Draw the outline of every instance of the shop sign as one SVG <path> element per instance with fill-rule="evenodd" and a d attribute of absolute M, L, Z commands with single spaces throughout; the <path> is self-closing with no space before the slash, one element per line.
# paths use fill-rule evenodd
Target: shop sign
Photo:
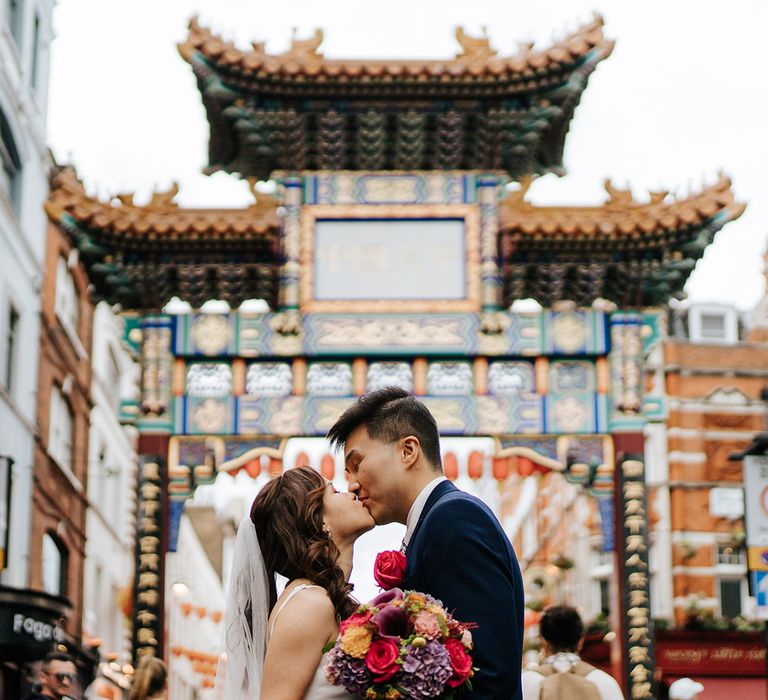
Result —
<path fill-rule="evenodd" d="M 0 648 L 4 648 L 10 652 L 14 658 L 42 658 L 52 647 L 53 643 L 66 643 L 66 638 L 64 632 L 58 624 L 58 618 L 47 617 L 38 610 L 34 608 L 9 604 L 3 604 L 0 608 Z"/>
<path fill-rule="evenodd" d="M 746 539 L 748 559 L 748 568 L 752 571 L 768 571 L 768 455 L 747 455 L 744 459 L 744 475 L 746 506 Z"/>

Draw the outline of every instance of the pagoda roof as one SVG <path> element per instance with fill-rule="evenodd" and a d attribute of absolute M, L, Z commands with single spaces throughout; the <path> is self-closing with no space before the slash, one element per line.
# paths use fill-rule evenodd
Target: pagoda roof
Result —
<path fill-rule="evenodd" d="M 565 298 L 586 305 L 599 296 L 626 307 L 662 304 L 676 296 L 682 296 L 685 283 L 717 231 L 743 213 L 745 205 L 736 201 L 728 178 L 721 175 L 717 182 L 683 198 L 674 198 L 666 191 L 651 192 L 647 202 L 636 201 L 629 190 L 618 189 L 609 181 L 604 182 L 608 198 L 604 205 L 591 207 L 545 207 L 533 205 L 524 199 L 531 180 L 525 181 L 521 189 L 502 201 L 500 208 L 500 243 L 505 282 L 505 300 L 510 303 L 519 298 L 535 298 L 545 307 Z"/>
<path fill-rule="evenodd" d="M 728 178 L 722 175 L 717 182 L 683 198 L 673 198 L 666 192 L 651 192 L 648 201 L 636 201 L 629 190 L 621 190 L 606 182 L 608 198 L 604 205 L 588 207 L 554 207 L 533 205 L 525 199 L 530 180 L 525 178 L 519 191 L 510 193 L 501 203 L 499 236 L 505 305 L 522 298 L 534 298 L 546 307 L 567 299 L 585 307 L 602 297 L 624 308 L 664 304 L 672 297 L 682 295 L 685 282 L 718 230 L 741 215 L 746 206 L 736 201 Z M 95 291 L 94 297 L 137 310 L 158 310 L 175 295 L 197 308 L 210 299 L 225 299 L 232 308 L 251 298 L 265 299 L 275 308 L 279 264 L 279 201 L 259 193 L 257 203 L 241 209 L 196 209 L 179 207 L 174 200 L 178 187 L 154 194 L 146 205 L 133 204 L 133 195 L 122 195 L 103 201 L 87 193 L 72 169 L 64 169 L 54 177 L 52 191 L 45 206 L 49 219 L 63 228 L 78 249 Z"/>
<path fill-rule="evenodd" d="M 179 189 L 175 184 L 167 192 L 155 192 L 146 205 L 135 205 L 131 193 L 103 201 L 88 194 L 72 169 L 63 169 L 54 177 L 51 193 L 44 207 L 51 221 L 62 226 L 79 250 L 95 289 L 94 300 L 104 299 L 128 308 L 158 309 L 176 295 L 198 306 L 211 298 L 226 299 L 233 307 L 250 298 L 262 298 L 274 303 L 279 226 L 278 201 L 261 193 L 253 205 L 240 209 L 203 209 L 179 207 L 173 200 Z"/>
<path fill-rule="evenodd" d="M 532 44 L 524 45 L 515 55 L 501 56 L 491 46 L 487 37 L 471 37 L 460 26 L 454 33 L 462 50 L 450 59 L 328 59 L 318 50 L 324 38 L 323 30 L 317 29 L 312 37 L 304 40 L 293 39 L 290 50 L 280 54 L 268 54 L 264 42 L 253 42 L 250 49 L 243 51 L 199 23 L 196 17 L 190 21 L 188 39 L 177 47 L 184 59 L 192 63 L 196 53 L 210 64 L 255 82 L 269 79 L 281 81 L 274 90 L 287 89 L 290 83 L 301 84 L 302 92 L 311 92 L 313 88 L 324 91 L 322 84 L 331 82 L 346 83 L 353 90 L 365 84 L 386 83 L 397 89 L 403 88 L 394 81 L 420 83 L 420 92 L 424 87 L 424 81 L 437 81 L 463 84 L 487 81 L 491 86 L 508 81 L 524 92 L 581 63 L 595 48 L 608 55 L 614 44 L 606 40 L 602 33 L 603 21 L 599 16 L 545 49 L 535 49 Z"/>
<path fill-rule="evenodd" d="M 614 44 L 603 36 L 603 19 L 598 17 L 551 46 L 540 50 L 528 45 L 512 56 L 499 56 L 486 37 L 471 37 L 459 27 L 455 34 L 462 50 L 452 58 L 440 60 L 360 60 L 328 59 L 318 51 L 324 35 L 319 30 L 308 40 L 293 40 L 291 48 L 283 54 L 268 54 L 263 43 L 254 43 L 249 50 L 241 50 L 192 19 L 187 40 L 179 45 L 180 54 L 193 67 L 210 122 L 209 172 L 223 170 L 247 177 L 268 178 L 273 171 L 334 170 L 504 170 L 512 177 L 562 170 L 562 153 L 569 124 L 591 72 L 612 50 Z"/>

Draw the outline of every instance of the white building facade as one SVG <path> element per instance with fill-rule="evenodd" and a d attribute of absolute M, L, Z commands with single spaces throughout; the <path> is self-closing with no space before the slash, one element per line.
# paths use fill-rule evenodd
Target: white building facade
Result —
<path fill-rule="evenodd" d="M 88 488 L 89 507 L 87 512 L 83 620 L 83 635 L 101 640 L 99 647 L 102 657 L 122 667 L 130 661 L 130 630 L 123 610 L 126 593 L 132 585 L 135 525 L 133 494 L 135 490 L 136 451 L 138 435 L 133 426 L 120 424 L 121 402 L 135 398 L 138 391 L 139 367 L 123 341 L 124 323 L 105 302 L 95 308 L 92 353 L 92 378 L 91 393 L 93 404 L 90 418 Z"/>
<path fill-rule="evenodd" d="M 28 561 L 38 362 L 40 291 L 42 285 L 47 221 L 42 207 L 48 193 L 48 179 L 51 163 L 46 144 L 46 123 L 49 57 L 53 0 L 9 0 L 0 7 L 0 183 L 0 456 L 0 548 L 5 549 L 0 584 L 24 589 L 29 581 Z M 12 477 L 9 494 L 7 475 L 9 465 Z"/>

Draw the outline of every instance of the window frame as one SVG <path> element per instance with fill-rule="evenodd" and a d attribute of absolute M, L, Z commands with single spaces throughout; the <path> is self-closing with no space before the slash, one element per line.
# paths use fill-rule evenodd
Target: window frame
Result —
<path fill-rule="evenodd" d="M 41 571 L 42 587 L 49 594 L 66 597 L 67 593 L 69 554 L 68 549 L 62 541 L 54 532 L 46 531 L 42 537 Z M 49 587 L 46 572 L 46 550 L 50 552 L 55 550 L 58 556 L 58 583 L 57 590 L 53 590 Z M 45 546 L 49 540 L 53 548 Z"/>
<path fill-rule="evenodd" d="M 18 353 L 19 340 L 21 324 L 21 314 L 12 301 L 7 304 L 7 312 L 6 317 L 7 321 L 5 337 L 3 363 L 3 385 L 6 391 L 12 395 L 16 387 L 14 382 Z"/>

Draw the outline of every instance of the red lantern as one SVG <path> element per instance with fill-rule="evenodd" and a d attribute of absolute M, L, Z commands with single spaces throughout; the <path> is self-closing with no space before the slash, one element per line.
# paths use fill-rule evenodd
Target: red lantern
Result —
<path fill-rule="evenodd" d="M 335 472 L 335 460 L 333 456 L 327 453 L 321 460 L 320 471 L 323 477 L 331 481 L 333 480 Z"/>
<path fill-rule="evenodd" d="M 525 477 L 529 476 L 533 474 L 536 468 L 536 466 L 533 461 L 526 457 L 519 456 L 517 460 L 517 467 L 519 475 Z"/>
<path fill-rule="evenodd" d="M 246 472 L 251 478 L 255 478 L 259 476 L 261 469 L 260 459 L 258 458 L 253 459 L 246 463 L 245 468 Z"/>
<path fill-rule="evenodd" d="M 300 452 L 296 457 L 294 467 L 306 467 L 310 466 L 310 461 L 308 455 L 304 452 Z"/>
<path fill-rule="evenodd" d="M 452 481 L 457 479 L 458 475 L 458 462 L 456 456 L 453 452 L 447 452 L 443 460 L 444 473 L 447 478 Z"/>
<path fill-rule="evenodd" d="M 473 479 L 478 479 L 482 477 L 483 471 L 484 456 L 482 452 L 475 450 L 470 453 L 467 468 L 469 477 Z"/>
<path fill-rule="evenodd" d="M 493 457 L 492 471 L 494 479 L 501 481 L 507 479 L 510 471 L 510 459 L 507 457 Z"/>

